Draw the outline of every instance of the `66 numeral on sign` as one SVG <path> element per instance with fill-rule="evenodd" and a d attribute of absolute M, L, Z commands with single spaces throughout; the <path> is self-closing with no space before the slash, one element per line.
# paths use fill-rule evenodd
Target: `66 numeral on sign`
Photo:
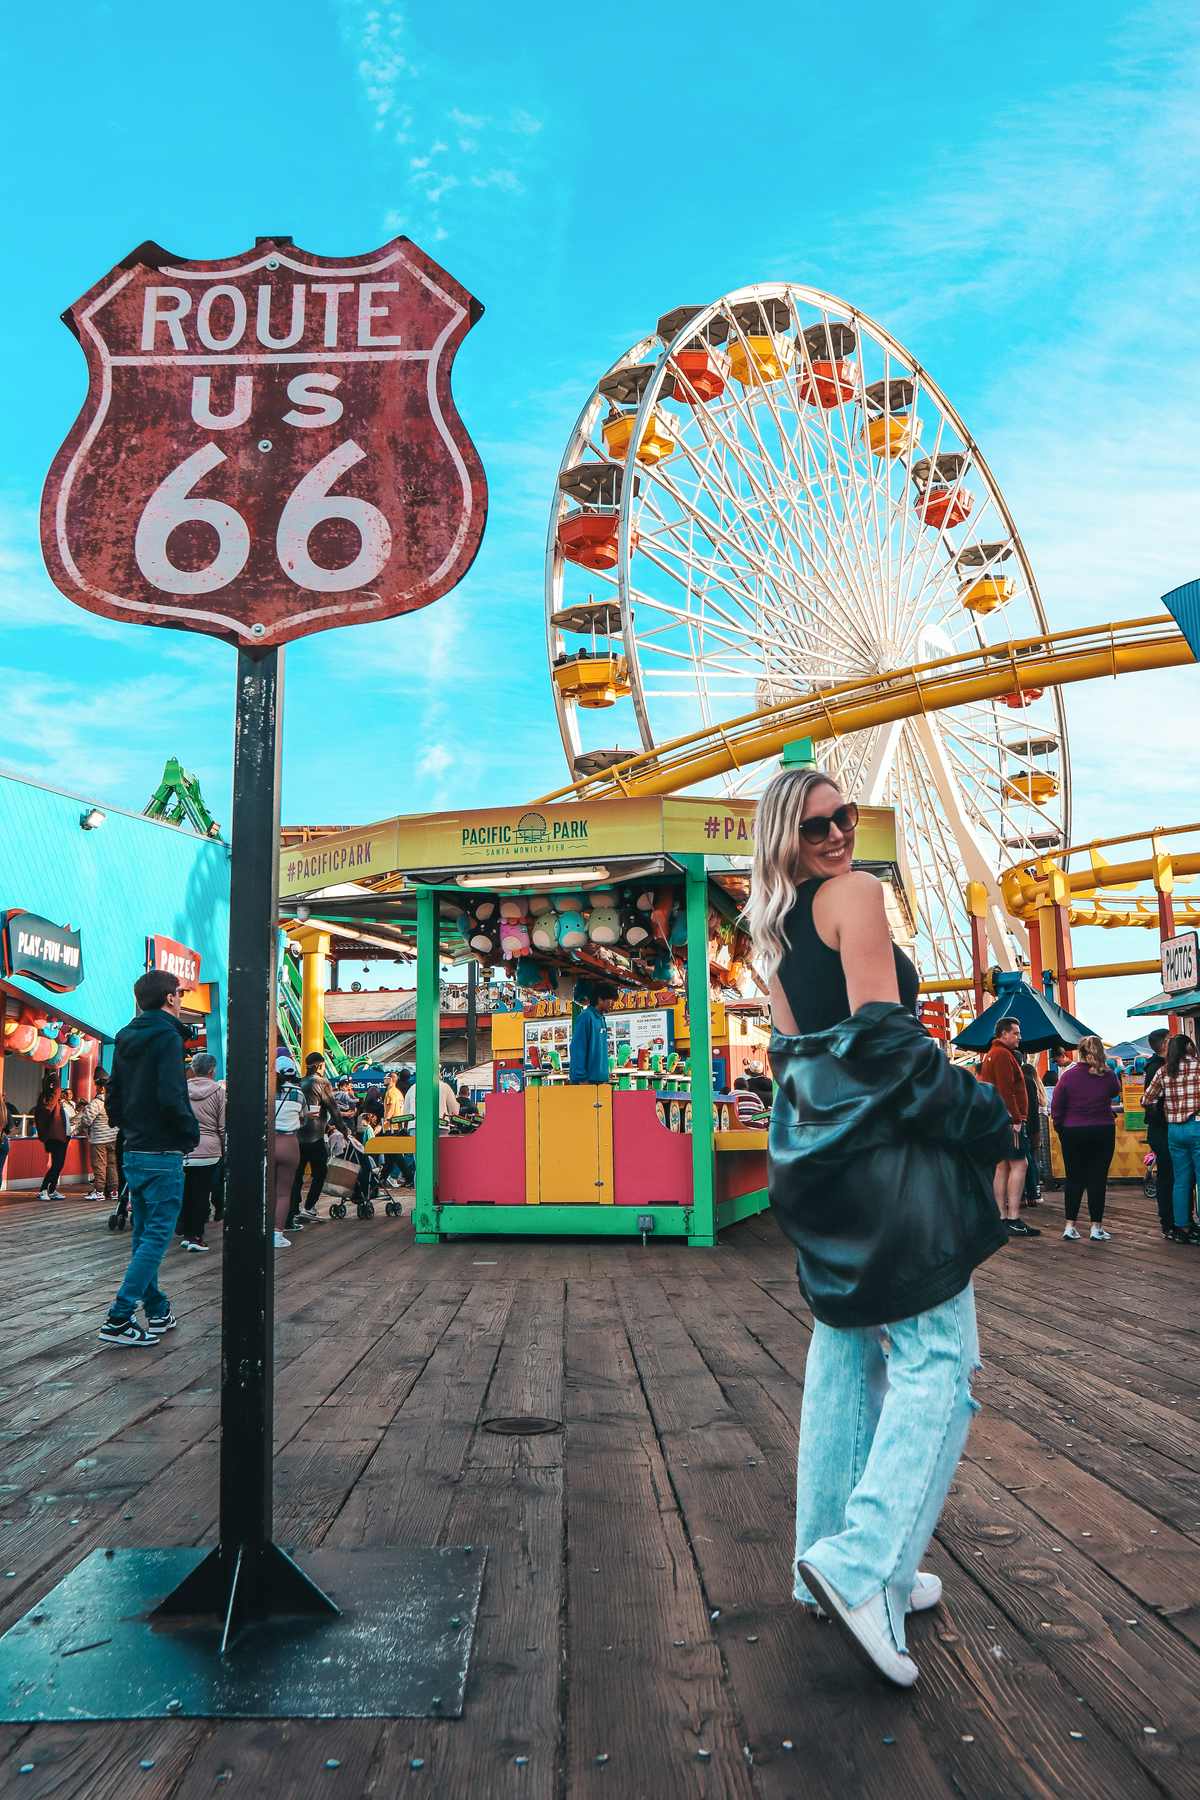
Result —
<path fill-rule="evenodd" d="M 250 528 L 229 503 L 192 494 L 193 487 L 226 460 L 225 454 L 211 441 L 170 471 L 147 501 L 136 528 L 134 548 L 136 563 L 147 580 L 164 592 L 189 596 L 211 594 L 227 586 L 242 572 L 251 551 Z M 300 588 L 323 593 L 340 592 L 360 587 L 379 576 L 391 553 L 392 535 L 387 519 L 377 507 L 362 498 L 330 494 L 333 484 L 367 455 L 353 439 L 330 451 L 299 481 L 285 503 L 276 529 L 275 552 L 284 575 Z M 309 538 L 318 524 L 331 519 L 348 520 L 361 539 L 357 556 L 346 566 L 330 569 L 315 563 L 308 551 Z M 184 570 L 171 560 L 167 546 L 172 531 L 192 521 L 204 522 L 216 532 L 219 546 L 210 562 L 200 569 Z"/>

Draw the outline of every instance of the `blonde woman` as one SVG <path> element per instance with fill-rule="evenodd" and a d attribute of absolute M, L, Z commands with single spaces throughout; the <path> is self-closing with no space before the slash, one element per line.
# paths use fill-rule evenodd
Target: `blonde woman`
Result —
<path fill-rule="evenodd" d="M 826 774 L 787 769 L 773 780 L 759 803 L 752 894 L 747 914 L 760 970 L 769 981 L 774 1027 L 770 1058 L 777 1085 L 770 1135 L 771 1199 L 780 1224 L 796 1247 L 800 1285 L 814 1316 L 800 1427 L 794 1593 L 801 1603 L 820 1605 L 873 1667 L 898 1686 L 911 1687 L 919 1671 L 906 1649 L 906 1614 L 938 1603 L 942 1583 L 919 1568 L 966 1440 L 974 1409 L 969 1380 L 980 1364 L 971 1278 L 974 1267 L 1008 1240 L 992 1196 L 992 1170 L 1012 1139 L 1007 1110 L 994 1091 L 951 1063 L 915 1020 L 918 972 L 890 938 L 881 883 L 852 866 L 858 811 Z"/>
<path fill-rule="evenodd" d="M 1059 1136 L 1064 1163 L 1065 1240 L 1078 1241 L 1077 1222 L 1084 1191 L 1087 1195 L 1091 1242 L 1106 1242 L 1112 1236 L 1103 1226 L 1107 1177 L 1115 1149 L 1115 1124 L 1113 1108 L 1121 1093 L 1120 1079 L 1107 1066 L 1103 1043 L 1097 1035 L 1086 1035 L 1077 1044 L 1077 1061 L 1062 1072 L 1052 1091 L 1051 1116 Z"/>

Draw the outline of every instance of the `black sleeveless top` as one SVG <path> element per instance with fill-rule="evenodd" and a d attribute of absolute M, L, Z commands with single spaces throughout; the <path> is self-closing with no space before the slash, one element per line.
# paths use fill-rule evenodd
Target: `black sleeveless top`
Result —
<path fill-rule="evenodd" d="M 783 934 L 788 945 L 776 973 L 801 1035 L 826 1030 L 851 1016 L 841 955 L 823 942 L 813 922 L 813 902 L 821 880 L 815 878 L 799 886 L 795 902 L 784 919 Z M 904 952 L 893 944 L 893 951 L 901 1006 L 916 1014 L 920 980 L 915 966 Z"/>

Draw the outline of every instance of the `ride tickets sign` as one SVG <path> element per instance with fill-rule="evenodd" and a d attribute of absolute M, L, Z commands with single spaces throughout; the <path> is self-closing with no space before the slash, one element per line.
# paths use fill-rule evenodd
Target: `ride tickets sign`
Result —
<path fill-rule="evenodd" d="M 54 992 L 62 993 L 75 990 L 84 980 L 80 932 L 66 926 L 60 926 L 38 915 L 13 909 L 5 914 L 0 939 L 3 973 L 7 977 L 22 977 L 32 980 Z"/>
<path fill-rule="evenodd" d="M 159 970 L 176 976 L 184 989 L 194 988 L 200 983 L 201 959 L 199 952 L 168 938 L 158 935 L 148 935 L 146 941 L 146 971 Z"/>
<path fill-rule="evenodd" d="M 425 606 L 461 580 L 479 547 L 486 515 L 486 485 L 480 461 L 454 406 L 449 381 L 454 354 L 483 309 L 471 295 L 405 237 L 349 260 L 316 256 L 275 237 L 227 260 L 188 263 L 147 242 L 109 272 L 62 316 L 85 350 L 91 382 L 84 408 L 50 469 L 42 499 L 41 546 L 54 583 L 75 603 L 108 618 L 213 633 L 243 648 L 267 648 L 328 627 L 376 621 Z"/>

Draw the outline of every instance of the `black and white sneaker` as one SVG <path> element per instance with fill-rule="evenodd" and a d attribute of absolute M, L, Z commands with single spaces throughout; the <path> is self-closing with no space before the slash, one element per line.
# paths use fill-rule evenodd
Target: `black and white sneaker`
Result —
<path fill-rule="evenodd" d="M 159 1338 L 154 1332 L 144 1329 L 133 1320 L 115 1320 L 107 1317 L 98 1334 L 99 1340 L 104 1344 L 120 1347 L 148 1347 L 158 1344 Z"/>
<path fill-rule="evenodd" d="M 151 1318 L 147 1313 L 146 1322 L 147 1330 L 153 1335 L 158 1336 L 177 1327 L 178 1321 L 172 1310 L 168 1310 L 166 1314 L 159 1318 Z"/>

